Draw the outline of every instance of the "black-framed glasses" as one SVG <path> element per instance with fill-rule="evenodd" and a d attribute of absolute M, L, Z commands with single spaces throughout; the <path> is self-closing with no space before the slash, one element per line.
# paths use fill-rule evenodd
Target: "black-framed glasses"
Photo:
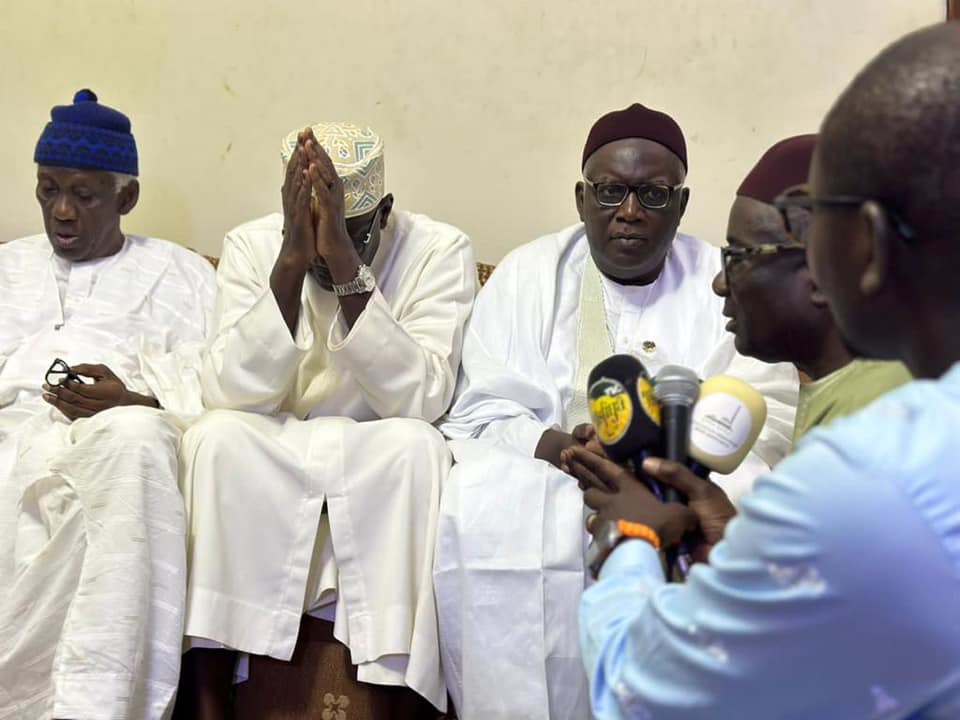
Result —
<path fill-rule="evenodd" d="M 721 248 L 722 266 L 725 284 L 730 287 L 731 270 L 748 257 L 765 256 L 771 256 L 786 252 L 806 251 L 806 246 L 802 243 L 792 240 L 786 243 L 769 243 L 759 244 L 747 247 L 737 246 L 726 246 Z"/>
<path fill-rule="evenodd" d="M 682 183 L 674 186 L 660 183 L 646 183 L 634 185 L 618 182 L 601 182 L 595 183 L 584 177 L 584 182 L 593 190 L 599 204 L 606 207 L 619 207 L 626 199 L 630 192 L 635 192 L 642 206 L 648 209 L 662 209 L 667 207 L 671 202 L 675 194 L 683 187 Z"/>
<path fill-rule="evenodd" d="M 775 206 L 779 212 L 787 234 L 788 240 L 792 243 L 803 243 L 812 218 L 812 211 L 799 205 Z M 784 198 L 805 197 L 809 196 L 806 184 L 790 187 L 777 197 Z"/>
<path fill-rule="evenodd" d="M 46 372 L 45 377 L 45 384 L 52 386 L 59 386 L 68 380 L 82 383 L 80 376 L 73 372 L 69 365 L 60 358 L 56 358 Z"/>
<path fill-rule="evenodd" d="M 774 200 L 774 205 L 783 212 L 793 209 L 803 209 L 811 212 L 818 207 L 854 207 L 870 201 L 874 202 L 881 206 L 891 223 L 899 234 L 907 241 L 917 238 L 917 233 L 914 227 L 908 223 L 881 201 L 875 198 L 851 195 L 840 195 L 815 197 L 810 195 L 805 185 L 788 189 Z"/>
<path fill-rule="evenodd" d="M 358 253 L 369 245 L 374 233 L 378 226 L 381 214 L 382 206 L 378 205 L 366 233 L 362 236 L 362 240 L 355 236 L 350 236 Z"/>
<path fill-rule="evenodd" d="M 373 234 L 378 231 L 382 209 L 382 205 L 378 205 L 365 234 L 352 234 L 348 228 L 348 233 L 355 250 L 363 262 L 368 263 L 373 259 L 366 256 Z M 333 286 L 332 277 L 324 259 L 318 256 L 311 264 L 309 270 L 314 279 L 324 288 L 329 289 Z"/>

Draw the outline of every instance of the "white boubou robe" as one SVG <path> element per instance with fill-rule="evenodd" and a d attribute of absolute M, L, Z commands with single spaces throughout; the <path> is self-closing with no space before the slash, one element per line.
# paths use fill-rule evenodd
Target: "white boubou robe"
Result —
<path fill-rule="evenodd" d="M 463 720 L 502 718 L 588 718 L 587 686 L 578 648 L 577 607 L 585 585 L 584 556 L 586 541 L 582 495 L 575 480 L 533 454 L 541 436 L 548 428 L 570 429 L 586 421 L 586 377 L 592 367 L 611 352 L 636 354 L 652 376 L 666 363 L 693 368 L 701 378 L 725 372 L 745 379 L 766 396 L 769 417 L 754 451 L 735 474 L 715 478 L 734 499 L 747 490 L 755 477 L 789 450 L 798 386 L 796 371 L 789 365 L 769 365 L 738 356 L 721 314 L 722 300 L 712 293 L 711 283 L 721 264 L 718 249 L 689 236 L 677 235 L 660 278 L 648 286 L 622 286 L 598 274 L 581 224 L 521 246 L 504 259 L 478 297 L 465 339 L 456 401 L 441 427 L 456 458 L 442 497 L 435 576 L 444 668 L 451 695 Z"/>
<path fill-rule="evenodd" d="M 182 423 L 202 410 L 199 383 L 200 358 L 212 317 L 215 287 L 213 267 L 201 257 L 167 241 L 129 236 L 118 254 L 99 260 L 71 263 L 55 256 L 46 235 L 0 244 L 0 665 L 0 718 L 161 718 L 170 712 L 178 680 L 186 574 L 183 505 L 177 486 L 177 451 Z M 141 407 L 117 408 L 71 422 L 41 398 L 47 368 L 57 356 L 70 364 L 106 364 L 131 390 L 158 398 L 165 411 Z"/>
<path fill-rule="evenodd" d="M 185 497 L 188 509 L 190 570 L 185 631 L 193 645 L 215 644 L 289 660 L 295 646 L 301 615 L 322 605 L 335 622 L 334 635 L 349 647 L 361 681 L 410 686 L 441 709 L 446 705 L 446 690 L 441 676 L 432 573 L 440 489 L 452 461 L 441 436 L 430 424 L 447 410 L 453 394 L 464 325 L 475 295 L 476 271 L 469 239 L 457 229 L 420 215 L 393 211 L 371 268 L 378 282 L 365 309 L 348 333 L 336 297 L 307 276 L 295 337 L 291 337 L 270 288 L 270 276 L 281 246 L 282 216 L 274 215 L 243 225 L 227 235 L 218 272 L 217 330 L 204 362 L 203 391 L 207 408 L 217 408 L 185 434 L 182 455 Z"/>

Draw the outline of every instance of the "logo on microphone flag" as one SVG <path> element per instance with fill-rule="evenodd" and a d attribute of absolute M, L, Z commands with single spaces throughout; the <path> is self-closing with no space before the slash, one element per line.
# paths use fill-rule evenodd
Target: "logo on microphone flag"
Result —
<path fill-rule="evenodd" d="M 734 394 L 719 392 L 703 397 L 694 407 L 691 431 L 691 442 L 712 455 L 722 456 L 737 452 L 749 436 L 752 425 L 750 413 L 743 401 Z"/>
<path fill-rule="evenodd" d="M 608 378 L 600 378 L 588 389 L 589 405 L 589 411 L 599 439 L 605 445 L 613 445 L 624 436 L 630 426 L 633 415 L 633 404 L 629 394 L 624 386 L 616 380 Z"/>
<path fill-rule="evenodd" d="M 657 425 L 661 425 L 661 406 L 656 397 L 654 387 L 649 378 L 642 376 L 638 378 L 637 392 L 642 408 L 648 417 Z"/>

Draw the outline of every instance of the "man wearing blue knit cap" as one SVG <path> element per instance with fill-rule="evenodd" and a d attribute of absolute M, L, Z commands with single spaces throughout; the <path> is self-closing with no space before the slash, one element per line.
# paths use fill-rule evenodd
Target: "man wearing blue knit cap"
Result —
<path fill-rule="evenodd" d="M 125 238 L 120 230 L 120 217 L 130 212 L 136 204 L 139 196 L 137 149 L 128 118 L 120 112 L 98 103 L 96 95 L 87 89 L 76 93 L 73 105 L 55 107 L 36 147 L 34 159 L 38 166 L 37 196 L 43 210 L 46 231 L 55 253 L 63 258 L 74 261 L 89 260 L 111 256 L 121 249 Z M 115 193 L 116 202 L 102 202 L 83 208 L 94 212 L 72 214 L 67 206 L 61 205 L 58 215 L 49 201 L 58 187 L 71 184 L 79 175 L 90 187 L 76 199 L 93 195 L 96 189 L 103 190 L 107 196 Z"/>
<path fill-rule="evenodd" d="M 179 673 L 185 579 L 184 514 L 178 487 L 177 451 L 185 419 L 200 412 L 199 355 L 209 328 L 215 289 L 214 271 L 204 259 L 171 242 L 123 234 L 120 218 L 135 208 L 139 195 L 137 146 L 127 116 L 98 102 L 95 93 L 81 89 L 71 105 L 55 107 L 36 147 L 37 194 L 46 233 L 0 244 L 0 500 L 0 718 L 159 718 L 169 713 Z"/>

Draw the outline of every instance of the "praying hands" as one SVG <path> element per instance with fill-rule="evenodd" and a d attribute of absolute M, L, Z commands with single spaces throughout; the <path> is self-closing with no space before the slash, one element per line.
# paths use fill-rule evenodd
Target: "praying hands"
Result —
<path fill-rule="evenodd" d="M 335 257 L 342 257 L 355 263 L 350 270 L 351 276 L 360 260 L 355 250 L 345 223 L 344 192 L 343 184 L 327 154 L 314 137 L 313 130 L 308 127 L 302 134 L 302 143 L 307 164 L 307 175 L 313 191 L 311 210 L 315 233 L 316 252 L 330 264 Z"/>

